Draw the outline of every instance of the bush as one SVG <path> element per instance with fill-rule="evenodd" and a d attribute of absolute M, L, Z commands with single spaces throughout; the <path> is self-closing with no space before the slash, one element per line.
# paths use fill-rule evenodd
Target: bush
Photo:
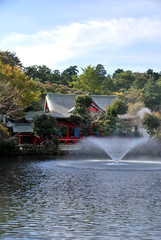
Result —
<path fill-rule="evenodd" d="M 0 142 L 2 142 L 7 139 L 8 139 L 8 138 L 10 134 L 7 128 L 1 123 L 0 126 Z"/>
<path fill-rule="evenodd" d="M 112 116 L 117 116 L 119 113 L 119 115 L 121 114 L 125 114 L 128 108 L 128 107 L 124 100 L 123 100 L 119 98 L 115 99 L 112 103 L 111 106 L 107 106 L 106 110 L 105 111 L 105 112 L 109 112 L 109 110 Z"/>
<path fill-rule="evenodd" d="M 145 113 L 143 119 L 142 118 L 142 123 L 145 128 L 147 131 L 149 135 L 155 135 L 156 132 L 159 128 L 161 124 L 161 117 L 157 115 L 153 114 L 155 113 L 149 114 L 150 113 Z"/>
<path fill-rule="evenodd" d="M 14 155 L 17 154 L 19 149 L 18 148 L 17 142 L 16 141 L 12 139 L 13 140 L 9 139 L 11 140 L 7 140 L 0 143 L 0 154 L 10 155 Z"/>
<path fill-rule="evenodd" d="M 56 120 L 53 116 L 45 114 L 43 114 L 39 116 L 35 116 L 35 118 L 34 118 L 32 123 L 32 127 L 37 136 L 44 137 L 48 137 L 49 139 L 52 135 L 56 134 L 57 130 L 56 132 Z"/>

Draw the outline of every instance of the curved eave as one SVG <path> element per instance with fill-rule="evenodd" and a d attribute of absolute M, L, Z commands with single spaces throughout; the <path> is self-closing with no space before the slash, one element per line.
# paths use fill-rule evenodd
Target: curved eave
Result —
<path fill-rule="evenodd" d="M 100 111 L 100 110 L 104 112 L 106 110 L 94 99 L 93 98 L 91 95 L 92 101 L 95 103 L 93 104 L 92 102 L 92 105 Z M 94 104 L 95 104 L 95 105 L 94 106 Z"/>

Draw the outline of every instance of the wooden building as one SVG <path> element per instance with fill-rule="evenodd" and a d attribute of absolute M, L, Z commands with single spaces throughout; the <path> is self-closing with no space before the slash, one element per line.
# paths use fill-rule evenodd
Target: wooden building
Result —
<path fill-rule="evenodd" d="M 71 115 L 74 108 L 74 99 L 76 95 L 74 94 L 60 94 L 50 93 L 46 95 L 44 106 L 44 111 L 40 112 L 34 112 L 28 113 L 25 117 L 25 123 L 18 124 L 18 123 L 14 124 L 13 129 L 14 134 L 16 134 L 19 138 L 19 144 L 26 143 L 33 141 L 33 144 L 36 145 L 37 139 L 37 137 L 35 137 L 31 126 L 32 120 L 35 115 L 39 115 L 44 114 L 44 113 L 49 114 L 56 118 L 57 122 L 57 126 L 61 129 L 65 128 L 65 132 L 60 130 L 60 137 L 58 141 L 61 143 L 75 143 L 80 140 L 82 136 L 79 130 L 79 124 L 73 123 L 69 121 L 68 120 L 68 119 Z M 92 104 L 88 109 L 92 112 L 90 113 L 96 114 L 99 112 L 104 112 L 107 105 L 111 105 L 113 100 L 117 97 L 116 96 L 104 95 L 93 95 L 89 94 L 92 100 Z"/>
<path fill-rule="evenodd" d="M 44 112 L 52 114 L 57 120 L 57 125 L 61 126 L 65 126 L 67 130 L 66 135 L 62 135 L 59 139 L 59 142 L 63 143 L 67 143 L 66 144 L 70 142 L 75 143 L 82 138 L 81 134 L 79 131 L 79 125 L 74 123 L 69 122 L 68 119 L 71 115 L 74 108 L 74 99 L 76 95 L 60 94 L 58 94 L 48 93 L 45 100 Z M 94 114 L 100 112 L 104 112 L 107 105 L 111 105 L 113 100 L 117 97 L 116 96 L 104 95 L 93 95 L 89 94 L 92 100 L 92 104 L 91 105 L 88 109 Z"/>

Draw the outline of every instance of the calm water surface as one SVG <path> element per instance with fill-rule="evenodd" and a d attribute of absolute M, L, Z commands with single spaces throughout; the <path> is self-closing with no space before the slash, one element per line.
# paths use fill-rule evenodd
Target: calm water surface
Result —
<path fill-rule="evenodd" d="M 124 162 L 120 165 L 115 166 L 110 161 L 100 160 L 101 161 L 93 160 L 61 159 L 36 159 L 30 157 L 26 158 L 18 158 L 13 161 L 1 160 L 0 165 L 0 239 L 59 239 L 84 239 L 93 240 L 97 239 L 118 240 L 132 239 L 157 240 L 161 240 L 161 160 L 155 161 L 153 158 L 154 163 L 141 161 Z"/>

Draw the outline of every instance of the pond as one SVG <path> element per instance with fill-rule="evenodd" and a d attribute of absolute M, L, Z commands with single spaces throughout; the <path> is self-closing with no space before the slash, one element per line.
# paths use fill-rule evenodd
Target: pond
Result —
<path fill-rule="evenodd" d="M 112 160 L 99 159 L 95 158 L 91 159 L 82 159 L 75 156 L 70 158 L 69 156 L 49 158 L 31 157 L 18 157 L 14 159 L 1 158 L 0 167 L 0 239 L 45 239 L 49 240 L 54 239 L 84 239 L 93 240 L 98 239 L 103 240 L 136 239 L 161 240 L 161 158 L 154 159 L 146 157 L 121 161 L 120 164 L 113 164 Z"/>

